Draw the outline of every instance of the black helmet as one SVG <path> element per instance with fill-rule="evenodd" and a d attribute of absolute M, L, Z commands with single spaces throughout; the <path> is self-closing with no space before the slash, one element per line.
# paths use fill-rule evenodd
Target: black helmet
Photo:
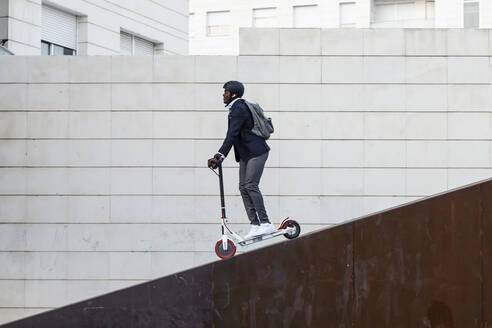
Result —
<path fill-rule="evenodd" d="M 241 82 L 237 81 L 229 81 L 225 83 L 223 87 L 226 91 L 228 91 L 232 94 L 238 95 L 236 96 L 239 97 L 239 98 L 243 96 L 244 92 L 244 86 Z"/>

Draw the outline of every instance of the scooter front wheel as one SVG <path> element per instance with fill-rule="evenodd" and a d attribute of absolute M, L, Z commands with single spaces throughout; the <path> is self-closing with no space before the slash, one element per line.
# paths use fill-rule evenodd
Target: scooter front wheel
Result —
<path fill-rule="evenodd" d="M 299 236 L 301 230 L 300 226 L 296 221 L 292 220 L 288 220 L 283 223 L 281 228 L 284 229 L 288 228 L 292 228 L 294 229 L 289 232 L 285 233 L 284 236 L 288 239 L 293 239 Z"/>
<path fill-rule="evenodd" d="M 227 250 L 224 250 L 222 240 L 221 238 L 216 244 L 215 247 L 215 251 L 217 256 L 222 259 L 226 259 L 231 257 L 235 255 L 236 249 L 236 247 L 234 243 L 229 238 L 227 241 Z"/>

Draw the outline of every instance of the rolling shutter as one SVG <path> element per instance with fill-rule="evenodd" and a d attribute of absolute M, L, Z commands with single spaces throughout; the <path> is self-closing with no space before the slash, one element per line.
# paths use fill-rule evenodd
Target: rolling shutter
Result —
<path fill-rule="evenodd" d="M 76 50 L 77 48 L 77 19 L 75 15 L 68 13 L 47 5 L 42 5 L 42 21 L 41 36 L 42 40 L 68 48 Z"/>

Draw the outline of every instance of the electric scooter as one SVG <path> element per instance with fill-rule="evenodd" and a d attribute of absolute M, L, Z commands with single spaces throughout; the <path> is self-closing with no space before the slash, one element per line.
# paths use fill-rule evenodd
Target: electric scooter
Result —
<path fill-rule="evenodd" d="M 301 230 L 299 224 L 294 220 L 287 218 L 282 221 L 282 222 L 274 232 L 267 234 L 255 236 L 249 239 L 245 239 L 236 233 L 229 227 L 227 226 L 228 220 L 226 216 L 225 205 L 223 181 L 222 165 L 220 161 L 217 163 L 218 173 L 212 168 L 210 168 L 219 178 L 221 209 L 222 215 L 221 220 L 222 238 L 218 240 L 215 246 L 215 251 L 217 256 L 222 259 L 228 259 L 235 255 L 236 249 L 236 244 L 244 247 L 258 242 L 282 235 L 288 239 L 293 239 L 299 236 Z"/>

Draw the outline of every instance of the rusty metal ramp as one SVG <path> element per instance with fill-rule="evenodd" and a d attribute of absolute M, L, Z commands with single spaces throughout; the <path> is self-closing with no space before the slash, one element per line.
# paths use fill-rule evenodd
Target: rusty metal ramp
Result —
<path fill-rule="evenodd" d="M 213 263 L 44 313 L 2 326 L 6 328 L 35 327 L 240 327 L 457 327 L 486 327 L 492 324 L 492 289 L 488 279 L 492 274 L 491 260 L 492 216 L 492 179 L 361 218 L 338 226 L 240 255 L 228 260 Z"/>

